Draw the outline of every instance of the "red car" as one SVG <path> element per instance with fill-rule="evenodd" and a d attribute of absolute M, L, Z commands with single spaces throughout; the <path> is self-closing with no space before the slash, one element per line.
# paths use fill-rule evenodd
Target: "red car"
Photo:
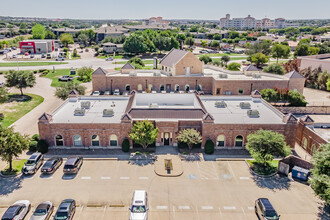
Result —
<path fill-rule="evenodd" d="M 28 56 L 30 54 L 27 52 L 23 55 Z"/>

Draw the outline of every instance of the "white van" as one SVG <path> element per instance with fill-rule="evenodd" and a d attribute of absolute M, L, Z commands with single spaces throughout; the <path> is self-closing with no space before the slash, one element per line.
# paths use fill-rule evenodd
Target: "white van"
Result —
<path fill-rule="evenodd" d="M 147 220 L 148 212 L 148 205 L 147 192 L 144 190 L 135 190 L 134 194 L 133 195 L 131 206 L 129 209 L 130 211 L 130 220 Z"/>

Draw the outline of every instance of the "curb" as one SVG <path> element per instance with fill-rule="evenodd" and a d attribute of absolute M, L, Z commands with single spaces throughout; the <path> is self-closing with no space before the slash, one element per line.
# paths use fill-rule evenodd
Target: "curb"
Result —
<path fill-rule="evenodd" d="M 164 174 L 160 174 L 156 172 L 156 170 L 153 171 L 157 174 L 156 175 L 163 177 L 177 177 L 182 175 L 183 174 L 183 170 L 181 173 L 177 174 L 173 175 L 175 174 L 170 174 L 168 175 Z"/>
<path fill-rule="evenodd" d="M 216 158 L 216 161 L 246 161 L 246 158 Z"/>
<path fill-rule="evenodd" d="M 22 172 L 17 173 L 19 174 L 9 175 L 3 175 L 0 171 L 0 177 L 3 178 L 7 178 L 18 177 L 22 175 Z"/>
<path fill-rule="evenodd" d="M 121 204 L 110 204 L 109 207 L 125 207 L 125 205 Z"/>
<path fill-rule="evenodd" d="M 262 178 L 269 178 L 274 176 L 279 173 L 278 172 L 277 170 L 275 173 L 268 175 L 261 175 L 254 172 L 251 167 L 249 163 L 245 160 L 244 160 L 249 169 L 250 173 L 255 176 Z"/>

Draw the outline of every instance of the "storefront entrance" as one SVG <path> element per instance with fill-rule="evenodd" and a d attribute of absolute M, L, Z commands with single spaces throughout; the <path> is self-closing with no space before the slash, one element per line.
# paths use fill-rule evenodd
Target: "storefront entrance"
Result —
<path fill-rule="evenodd" d="M 168 146 L 170 143 L 170 133 L 169 132 L 165 132 L 164 135 L 164 141 L 163 142 L 164 146 Z"/>

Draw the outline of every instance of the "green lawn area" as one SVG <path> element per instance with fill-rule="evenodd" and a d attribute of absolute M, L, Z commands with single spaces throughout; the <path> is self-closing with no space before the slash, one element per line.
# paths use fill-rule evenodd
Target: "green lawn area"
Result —
<path fill-rule="evenodd" d="M 249 57 L 230 57 L 230 59 L 231 61 L 236 60 L 245 60 Z M 214 58 L 211 60 L 216 61 L 221 61 L 221 58 Z"/>
<path fill-rule="evenodd" d="M 196 56 L 199 57 L 200 57 L 204 55 L 209 55 L 211 57 L 221 57 L 225 55 L 232 56 L 241 56 L 244 54 L 229 53 L 231 54 L 221 53 L 206 53 L 208 54 L 198 55 Z"/>
<path fill-rule="evenodd" d="M 251 167 L 253 171 L 260 175 L 269 175 L 275 173 L 277 171 L 278 167 L 279 160 L 274 160 L 269 163 L 269 166 L 265 167 L 259 164 L 254 160 L 247 160 L 247 161 Z"/>
<path fill-rule="evenodd" d="M 107 56 L 101 55 L 103 56 L 99 56 L 96 58 L 105 59 L 111 56 L 112 57 L 114 56 L 108 55 Z M 113 58 L 115 59 L 123 59 L 123 56 L 122 55 L 118 55 Z"/>
<path fill-rule="evenodd" d="M 3 127 L 7 127 L 29 112 L 44 101 L 44 98 L 40 96 L 34 94 L 30 94 L 26 93 L 23 97 L 18 94 L 10 94 L 9 97 L 11 99 L 7 102 L 0 104 L 0 112 L 4 114 L 4 118 L 0 121 L 0 123 Z"/>
<path fill-rule="evenodd" d="M 153 68 L 153 66 L 146 66 L 141 69 L 149 70 L 152 70 Z M 115 70 L 120 70 L 121 68 L 122 67 L 119 67 L 115 68 Z"/>
<path fill-rule="evenodd" d="M 20 173 L 24 165 L 27 160 L 28 159 L 23 159 L 21 160 L 13 160 L 12 163 L 12 171 L 10 172 L 8 171 L 9 167 L 9 164 L 7 165 L 5 169 L 0 172 L 4 175 L 14 175 Z"/>
<path fill-rule="evenodd" d="M 18 62 L 18 63 L 14 61 L 10 62 L 2 63 L 0 63 L 0 67 L 8 67 L 25 66 L 40 66 L 51 65 L 68 64 L 68 62 Z"/>
<path fill-rule="evenodd" d="M 153 60 L 142 60 L 144 64 L 153 64 Z M 116 62 L 116 64 L 125 64 L 129 61 L 128 60 L 126 61 L 122 61 Z M 115 63 L 114 61 L 113 64 L 115 64 Z"/>
<path fill-rule="evenodd" d="M 45 77 L 48 78 L 52 80 L 51 86 L 56 87 L 58 87 L 62 84 L 68 83 L 66 82 L 62 82 L 58 80 L 59 77 L 65 75 L 70 75 L 70 69 L 59 69 L 55 71 L 55 73 L 52 72 L 52 71 L 48 73 Z M 75 82 L 80 83 L 82 82 L 76 79 L 78 78 L 76 78 L 72 81 Z"/>

